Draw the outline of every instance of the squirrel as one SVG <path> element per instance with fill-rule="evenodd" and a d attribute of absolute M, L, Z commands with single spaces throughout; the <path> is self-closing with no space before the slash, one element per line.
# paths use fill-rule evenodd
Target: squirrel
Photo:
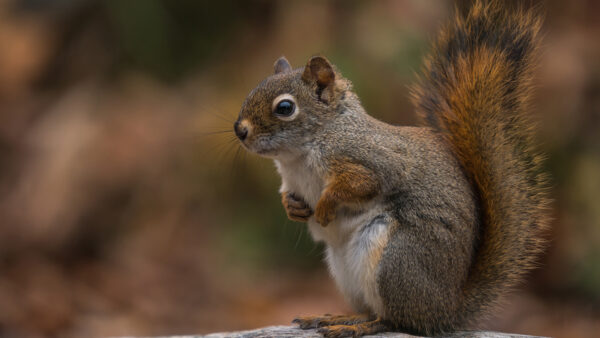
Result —
<path fill-rule="evenodd" d="M 457 14 L 436 39 L 423 71 L 412 91 L 412 98 L 424 126 L 393 126 L 377 120 L 366 113 L 348 80 L 323 56 L 313 56 L 304 67 L 293 69 L 283 56 L 275 62 L 274 73 L 253 89 L 243 103 L 233 131 L 248 151 L 273 160 L 282 179 L 280 191 L 283 205 L 290 219 L 307 223 L 313 240 L 325 242 L 326 261 L 333 279 L 358 315 L 331 315 L 298 317 L 293 321 L 303 329 L 315 328 L 326 337 L 359 336 L 386 331 L 403 331 L 416 334 L 437 335 L 470 328 L 480 315 L 489 313 L 498 300 L 532 268 L 544 247 L 543 232 L 549 222 L 547 180 L 540 167 L 544 157 L 535 149 L 532 124 L 528 116 L 532 75 L 539 48 L 541 19 L 534 11 L 521 9 L 508 10 L 502 2 L 476 0 L 466 15 Z"/>

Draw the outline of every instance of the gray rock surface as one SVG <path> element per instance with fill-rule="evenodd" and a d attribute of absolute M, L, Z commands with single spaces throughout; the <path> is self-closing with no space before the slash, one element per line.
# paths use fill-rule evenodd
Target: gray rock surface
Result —
<path fill-rule="evenodd" d="M 302 330 L 294 326 L 271 326 L 253 330 L 232 332 L 215 333 L 206 335 L 172 336 L 167 338 L 197 338 L 201 337 L 210 338 L 221 338 L 225 337 L 244 338 L 282 337 L 301 337 L 312 338 L 323 337 L 315 331 L 317 330 Z M 463 332 L 458 332 L 446 337 L 467 338 L 528 338 L 536 336 L 532 336 L 486 331 L 467 331 Z M 392 333 L 390 332 L 367 337 L 390 337 L 413 338 L 417 336 L 400 333 Z"/>

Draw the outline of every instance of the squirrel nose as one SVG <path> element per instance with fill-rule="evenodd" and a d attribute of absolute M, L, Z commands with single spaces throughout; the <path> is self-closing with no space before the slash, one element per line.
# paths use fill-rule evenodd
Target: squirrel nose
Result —
<path fill-rule="evenodd" d="M 248 130 L 245 126 L 241 126 L 239 120 L 234 123 L 234 128 L 236 136 L 242 141 L 246 138 L 248 134 Z"/>

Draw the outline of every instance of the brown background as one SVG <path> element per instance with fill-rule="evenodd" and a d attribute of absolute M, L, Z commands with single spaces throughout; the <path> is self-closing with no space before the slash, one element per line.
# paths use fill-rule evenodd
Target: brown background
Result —
<path fill-rule="evenodd" d="M 8 0 L 0 2 L 0 336 L 54 336 L 69 337 L 201 333 L 289 323 L 296 314 L 349 312 L 321 262 L 323 248 L 311 241 L 303 225 L 286 220 L 277 192 L 279 182 L 272 163 L 241 151 L 230 130 L 245 95 L 271 71 L 275 59 L 285 54 L 294 66 L 302 66 L 312 54 L 324 53 L 351 79 L 368 112 L 381 119 L 396 124 L 416 124 L 406 88 L 414 79 L 430 39 L 453 11 L 450 2 L 432 0 L 380 1 L 250 1 L 230 3 L 224 1 Z M 539 268 L 494 316 L 480 323 L 485 328 L 529 334 L 574 337 L 595 336 L 600 328 L 600 4 L 591 0 L 565 1 L 520 1 L 525 7 L 535 6 L 547 13 L 543 54 L 537 74 L 534 118 L 539 120 L 539 141 L 548 156 L 545 167 L 552 177 L 553 223 L 550 248 Z"/>

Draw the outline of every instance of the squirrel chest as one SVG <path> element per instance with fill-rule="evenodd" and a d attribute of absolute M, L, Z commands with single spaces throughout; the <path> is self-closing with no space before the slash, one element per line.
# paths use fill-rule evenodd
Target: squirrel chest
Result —
<path fill-rule="evenodd" d="M 382 313 L 383 307 L 376 280 L 378 263 L 387 242 L 391 218 L 384 209 L 376 197 L 374 200 L 364 205 L 358 210 L 349 210 L 343 207 L 338 211 L 335 221 L 324 227 L 317 223 L 313 216 L 308 220 L 308 227 L 311 235 L 315 241 L 323 241 L 326 245 L 326 259 L 330 272 L 346 299 L 357 309 L 371 313 Z M 294 191 L 302 195 L 310 206 L 314 209 L 324 188 L 324 169 L 317 165 L 318 160 L 309 156 L 300 159 L 287 161 L 275 160 L 275 164 L 282 179 L 281 191 Z"/>

